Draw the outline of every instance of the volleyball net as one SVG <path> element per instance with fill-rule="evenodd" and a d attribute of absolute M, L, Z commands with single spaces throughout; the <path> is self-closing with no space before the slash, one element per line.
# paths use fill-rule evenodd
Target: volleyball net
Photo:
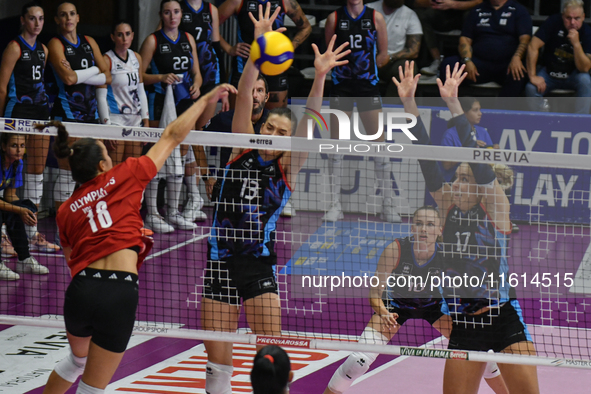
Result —
<path fill-rule="evenodd" d="M 441 147 L 451 115 L 438 100 L 420 102 L 420 116 L 431 137 L 432 145 L 413 145 L 404 129 L 401 105 L 385 103 L 381 116 L 385 133 L 390 129 L 393 137 L 387 141 L 355 138 L 357 133 L 366 135 L 359 115 L 350 117 L 351 140 L 329 138 L 332 126 L 327 112 L 321 111 L 308 121 L 309 136 L 301 138 L 192 131 L 185 143 L 206 147 L 209 176 L 223 178 L 219 157 L 222 147 L 291 152 L 291 156 L 308 154 L 300 173 L 291 175 L 295 182 L 290 200 L 297 214 L 287 217 L 266 215 L 271 200 L 286 205 L 272 167 L 250 165 L 226 173 L 226 191 L 233 184 L 232 195 L 219 205 L 217 210 L 248 212 L 239 228 L 216 233 L 232 246 L 248 247 L 267 240 L 261 223 L 273 224 L 277 264 L 274 268 L 281 308 L 280 335 L 273 333 L 252 334 L 244 315 L 237 321 L 237 332 L 205 331 L 202 312 L 203 294 L 213 271 L 221 279 L 222 293 L 239 301 L 229 290 L 228 270 L 218 264 L 207 271 L 208 251 L 215 201 L 209 201 L 202 181 L 200 185 L 207 220 L 193 230 L 154 235 L 155 244 L 140 272 L 140 297 L 134 333 L 205 340 L 295 346 L 482 361 L 591 368 L 591 230 L 591 167 L 589 160 L 591 135 L 586 130 L 590 116 L 484 109 L 481 123 L 495 144 L 484 143 L 480 148 Z M 482 228 L 479 264 L 489 264 L 494 258 L 509 266 L 506 275 L 493 277 L 467 272 L 451 277 L 444 266 L 419 277 L 415 274 L 422 266 L 415 260 L 405 260 L 395 275 L 387 271 L 389 283 L 383 290 L 377 270 L 380 258 L 394 241 L 413 235 L 412 214 L 421 206 L 434 204 L 427 190 L 418 160 L 438 160 L 443 168 L 464 163 L 491 163 L 510 203 L 513 233 L 502 239 L 502 247 Z M 374 293 L 388 300 L 394 288 L 407 289 L 407 296 L 419 304 L 425 287 L 450 299 L 458 298 L 458 288 L 486 288 L 490 302 L 485 308 L 489 323 L 499 315 L 500 288 L 512 286 L 538 354 L 521 356 L 469 351 L 447 350 L 447 340 L 424 320 L 407 320 L 387 346 L 356 342 L 374 313 L 367 298 Z M 51 271 L 46 275 L 21 274 L 18 281 L 0 281 L 0 324 L 63 327 L 63 301 L 71 277 L 62 254 L 32 250 L 30 254 Z M 143 144 L 158 141 L 163 130 L 136 127 L 66 124 L 72 137 L 90 137 Z M 33 121 L 0 119 L 3 132 L 50 136 L 56 132 L 51 128 L 36 132 Z M 39 212 L 51 212 L 54 171 L 46 169 L 44 193 Z M 39 220 L 38 229 L 52 242 L 56 231 L 55 218 L 50 216 Z M 447 247 L 470 253 L 467 234 L 458 231 L 457 241 Z M 299 119 L 307 111 L 304 100 L 293 99 L 291 109 Z M 450 316 L 456 323 L 475 324 L 460 312 Z M 15 270 L 18 258 L 4 256 L 6 266 Z M 496 103 L 480 99 L 481 108 L 494 108 Z M 267 318 L 264 306 L 254 320 Z M 244 272 L 237 262 L 234 275 Z M 258 288 L 274 285 L 261 281 Z M 18 196 L 25 199 L 27 192 L 20 190 Z M 455 181 L 452 169 L 448 183 Z M 464 195 L 477 192 L 470 188 Z M 226 319 L 222 313 L 214 318 Z"/>

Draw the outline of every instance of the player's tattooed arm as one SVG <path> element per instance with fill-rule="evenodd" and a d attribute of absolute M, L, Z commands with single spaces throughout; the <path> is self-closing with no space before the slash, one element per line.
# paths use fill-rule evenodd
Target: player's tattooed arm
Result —
<path fill-rule="evenodd" d="M 406 40 L 406 44 L 404 48 L 399 52 L 390 55 L 390 61 L 392 62 L 396 61 L 400 59 L 407 59 L 409 60 L 417 58 L 420 50 L 420 46 L 422 35 L 408 35 Z"/>
<path fill-rule="evenodd" d="M 460 58 L 472 58 L 472 40 L 469 38 L 462 36 L 460 39 L 459 44 L 458 51 L 460 55 Z"/>
<path fill-rule="evenodd" d="M 296 0 L 290 0 L 287 2 L 285 2 L 286 8 L 285 12 L 293 21 L 296 26 L 297 32 L 292 41 L 294 49 L 301 45 L 309 36 L 312 30 L 310 23 L 304 13 L 299 4 Z"/>
<path fill-rule="evenodd" d="M 516 57 L 520 57 L 518 58 L 523 59 L 527 51 L 528 46 L 531 39 L 531 36 L 527 35 L 523 35 L 518 38 L 520 42 L 513 56 Z"/>

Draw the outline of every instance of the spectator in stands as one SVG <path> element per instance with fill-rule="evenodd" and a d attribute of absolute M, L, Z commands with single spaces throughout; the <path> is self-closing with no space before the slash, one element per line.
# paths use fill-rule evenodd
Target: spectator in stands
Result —
<path fill-rule="evenodd" d="M 461 30 L 466 12 L 476 6 L 481 4 L 483 0 L 415 0 L 414 4 L 415 10 L 422 24 L 424 34 L 425 44 L 429 50 L 433 60 L 431 65 L 420 70 L 423 75 L 437 75 L 441 61 L 441 55 L 435 31 L 442 32 L 449 32 L 455 30 Z"/>
<path fill-rule="evenodd" d="M 552 90 L 557 89 L 571 89 L 576 91 L 577 100 L 574 108 L 576 113 L 588 114 L 591 104 L 591 78 L 589 74 L 591 67 L 591 28 L 584 23 L 585 16 L 583 0 L 567 0 L 564 5 L 562 15 L 558 14 L 549 17 L 539 29 L 528 46 L 528 52 L 527 69 L 530 81 L 527 85 L 525 91 L 527 97 L 538 97 L 528 101 L 532 110 L 542 110 L 543 102 L 542 97 Z M 536 70 L 540 47 L 544 49 L 539 69 Z"/>
<path fill-rule="evenodd" d="M 459 46 L 460 57 L 456 56 L 446 58 L 440 66 L 442 81 L 445 82 L 445 67 L 449 64 L 451 69 L 459 61 L 466 65 L 465 69 L 468 75 L 463 84 L 495 82 L 503 86 L 499 96 L 504 97 L 515 97 L 520 95 L 526 82 L 525 77 L 527 71 L 522 61 L 531 38 L 532 28 L 532 20 L 526 8 L 515 0 L 489 0 L 472 10 L 465 21 Z"/>
<path fill-rule="evenodd" d="M 476 140 L 476 145 L 480 148 L 486 148 L 499 149 L 499 145 L 493 143 L 488 131 L 484 128 L 477 125 L 480 123 L 482 115 L 480 101 L 476 98 L 468 97 L 460 99 L 460 103 L 468 121 L 472 129 L 472 138 Z M 448 127 L 451 126 L 444 134 L 441 141 L 441 146 L 459 147 L 463 146 L 454 123 L 450 121 Z M 441 161 L 444 178 L 446 182 L 451 182 L 455 175 L 457 169 L 461 163 L 452 161 Z"/>
<path fill-rule="evenodd" d="M 404 66 L 405 60 L 412 60 L 417 58 L 419 53 L 421 39 L 423 33 L 419 19 L 414 11 L 404 5 L 404 0 L 381 0 L 367 4 L 367 6 L 380 12 L 384 17 L 386 24 L 388 39 L 388 52 L 389 60 L 387 64 L 383 66 L 378 70 L 378 74 L 381 79 L 388 82 L 388 86 L 385 96 L 397 96 L 397 89 L 392 81 L 392 77 L 398 75 L 398 70 L 400 66 Z"/>

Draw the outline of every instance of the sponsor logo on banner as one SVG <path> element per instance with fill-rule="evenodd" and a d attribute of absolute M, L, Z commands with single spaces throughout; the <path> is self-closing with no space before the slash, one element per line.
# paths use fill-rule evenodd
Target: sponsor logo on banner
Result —
<path fill-rule="evenodd" d="M 162 132 L 153 130 L 145 130 L 129 128 L 123 128 L 122 131 L 121 136 L 124 137 L 129 137 L 136 138 L 134 137 L 155 139 L 156 140 L 161 138 Z"/>
<path fill-rule="evenodd" d="M 12 131 L 20 133 L 50 134 L 48 127 L 41 130 L 34 129 L 37 124 L 46 124 L 46 121 L 31 120 L 13 119 L 4 119 L 4 125 L 3 130 L 8 131 Z"/>
<path fill-rule="evenodd" d="M 400 354 L 404 356 L 425 357 L 432 358 L 453 359 L 457 359 L 468 360 L 468 353 L 463 351 L 454 351 L 439 349 L 412 348 L 405 347 L 401 347 Z"/>
<path fill-rule="evenodd" d="M 530 153 L 524 152 L 512 152 L 499 150 L 483 149 L 474 149 L 473 154 L 473 159 L 488 162 L 511 163 L 529 163 L 528 154 Z"/>
<path fill-rule="evenodd" d="M 263 139 L 259 138 L 255 139 L 254 138 L 249 140 L 249 143 L 253 144 L 262 145 L 272 145 L 272 140 L 268 139 Z"/>
<path fill-rule="evenodd" d="M 257 336 L 256 341 L 256 345 L 271 345 L 291 347 L 309 348 L 310 344 L 310 340 L 306 340 L 295 338 L 273 337 L 261 336 Z"/>

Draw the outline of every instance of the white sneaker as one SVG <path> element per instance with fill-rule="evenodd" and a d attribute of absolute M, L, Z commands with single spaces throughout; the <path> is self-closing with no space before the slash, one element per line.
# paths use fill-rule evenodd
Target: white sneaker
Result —
<path fill-rule="evenodd" d="M 442 62 L 438 59 L 432 62 L 429 66 L 425 67 L 423 67 L 420 71 L 421 74 L 428 75 L 437 75 L 441 63 Z"/>
<path fill-rule="evenodd" d="M 336 222 L 337 220 L 341 220 L 344 219 L 344 214 L 343 214 L 341 206 L 340 201 L 335 201 L 333 202 L 332 202 L 328 210 L 321 220 L 325 221 Z"/>
<path fill-rule="evenodd" d="M 38 251 L 44 253 L 54 253 L 62 249 L 61 247 L 46 240 L 45 236 L 38 232 L 29 240 L 29 245 L 30 251 Z"/>
<path fill-rule="evenodd" d="M 169 224 L 159 215 L 147 215 L 144 224 L 145 227 L 157 233 L 162 234 L 174 232 L 174 227 Z"/>
<path fill-rule="evenodd" d="M 191 222 L 198 221 L 204 221 L 208 218 L 205 213 L 200 210 L 204 204 L 203 198 L 199 195 L 189 194 L 189 198 L 183 210 L 182 215 L 184 219 Z"/>
<path fill-rule="evenodd" d="M 17 280 L 21 277 L 16 273 L 7 267 L 4 263 L 0 262 L 0 280 L 11 281 Z"/>
<path fill-rule="evenodd" d="M 281 213 L 280 216 L 287 217 L 291 217 L 296 216 L 296 211 L 291 202 L 291 200 L 288 200 Z"/>
<path fill-rule="evenodd" d="M 384 198 L 383 203 L 382 211 L 380 217 L 384 221 L 392 223 L 398 223 L 403 222 L 401 218 L 394 208 L 393 199 L 391 198 Z"/>
<path fill-rule="evenodd" d="M 40 264 L 35 258 L 31 256 L 22 261 L 17 261 L 16 271 L 20 273 L 30 273 L 38 275 L 44 275 L 49 273 L 48 268 Z"/>
<path fill-rule="evenodd" d="M 193 230 L 197 228 L 197 225 L 187 220 L 177 211 L 166 217 L 166 219 L 167 223 L 168 223 L 176 228 L 183 230 Z"/>

